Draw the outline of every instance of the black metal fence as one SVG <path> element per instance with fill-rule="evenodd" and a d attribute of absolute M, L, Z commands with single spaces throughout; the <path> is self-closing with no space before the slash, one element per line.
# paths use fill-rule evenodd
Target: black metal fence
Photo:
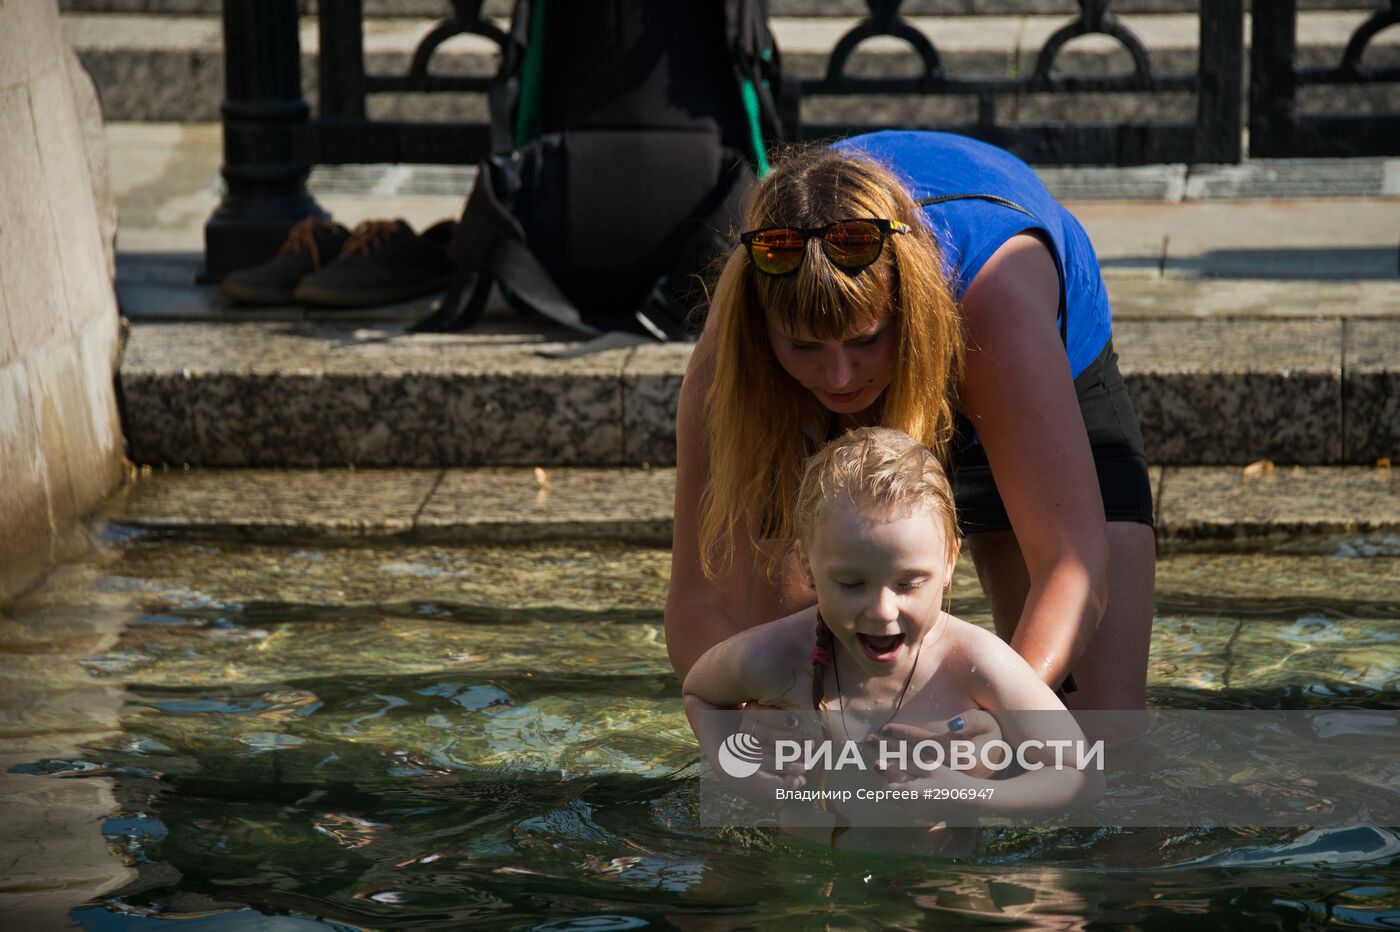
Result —
<path fill-rule="evenodd" d="M 946 74 L 935 46 L 900 13 L 901 0 L 869 0 L 870 15 L 842 37 L 831 52 L 824 79 L 802 82 L 801 95 L 951 95 L 975 97 L 978 106 L 975 124 L 932 127 L 957 131 L 1005 147 L 1031 162 L 1045 164 L 1141 164 L 1179 162 L 1236 162 L 1240 159 L 1243 32 L 1243 0 L 1205 0 L 1199 14 L 1199 62 L 1195 73 L 1163 73 L 1157 70 L 1143 41 L 1108 9 L 1110 0 L 1080 0 L 1080 15 L 1053 34 L 1039 51 L 1033 72 L 1023 78 L 961 77 Z M 1197 100 L 1196 118 L 1189 122 L 1008 123 L 998 119 L 998 101 L 1033 94 L 1082 95 L 1099 93 L 1164 94 L 1194 92 Z M 1098 33 L 1116 40 L 1132 56 L 1133 72 L 1120 75 L 1063 75 L 1056 72 L 1056 58 L 1071 39 Z M 918 54 L 923 72 L 914 78 L 855 77 L 845 74 L 848 61 L 859 44 L 877 36 L 890 36 L 907 42 Z M 804 137 L 820 138 L 877 127 L 841 125 L 815 125 L 802 128 Z"/>
<path fill-rule="evenodd" d="M 1297 29 L 1297 0 L 1256 0 L 1253 10 L 1250 99 L 1250 155 L 1258 157 L 1316 157 L 1393 155 L 1400 152 L 1400 113 L 1344 114 L 1307 114 L 1298 109 L 1298 92 L 1307 87 L 1400 84 L 1400 66 L 1367 66 L 1363 58 L 1375 35 L 1390 26 L 1400 27 L 1400 0 L 1392 0 L 1363 22 L 1351 37 L 1338 65 L 1330 67 L 1304 67 L 1298 64 Z"/>
<path fill-rule="evenodd" d="M 420 42 L 404 75 L 366 73 L 362 0 L 319 3 L 319 108 L 314 118 L 302 96 L 297 4 L 276 0 L 223 0 L 227 92 L 223 107 L 226 195 L 206 226 L 206 275 L 211 279 L 268 257 L 294 221 L 320 211 L 304 187 L 311 165 L 352 163 L 472 163 L 501 143 L 487 122 L 417 122 L 367 119 L 367 94 L 470 92 L 484 94 L 498 117 L 524 52 L 524 41 L 483 16 L 484 0 L 452 0 L 451 11 Z M 867 0 L 868 14 L 833 46 L 822 77 L 798 81 L 801 97 L 955 97 L 975 100 L 975 120 L 921 126 L 956 131 L 996 143 L 1038 164 L 1120 164 L 1238 162 L 1242 155 L 1245 0 L 1200 0 L 1199 50 L 1194 71 L 1163 72 L 1142 40 L 1109 10 L 1111 0 L 1078 0 L 1080 12 L 1047 40 L 1025 76 L 963 76 L 946 74 L 938 48 L 900 12 L 902 0 Z M 1251 156 L 1400 155 L 1400 114 L 1310 115 L 1300 113 L 1295 103 L 1299 87 L 1321 84 L 1400 82 L 1400 67 L 1365 67 L 1362 57 L 1372 36 L 1400 20 L 1400 0 L 1393 0 L 1356 30 L 1339 66 L 1301 69 L 1296 63 L 1297 0 L 1255 0 L 1253 16 L 1249 119 Z M 1106 94 L 1195 96 L 1195 119 L 1138 119 L 1091 122 L 1005 120 L 999 113 L 999 100 L 1034 95 L 1072 98 Z M 1064 74 L 1056 62 L 1069 41 L 1090 34 L 1104 35 L 1119 43 L 1132 59 L 1132 71 L 1118 74 Z M 451 37 L 477 35 L 498 45 L 498 69 L 492 75 L 434 75 L 427 67 L 435 51 Z M 865 41 L 882 35 L 904 41 L 918 57 L 919 73 L 905 78 L 848 74 L 852 53 Z M 892 126 L 889 121 L 811 123 L 800 128 L 802 138 L 824 138 Z"/>

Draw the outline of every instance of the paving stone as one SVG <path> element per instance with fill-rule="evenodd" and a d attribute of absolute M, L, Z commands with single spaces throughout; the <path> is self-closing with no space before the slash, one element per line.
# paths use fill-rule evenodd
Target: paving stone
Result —
<path fill-rule="evenodd" d="M 134 527 L 242 539 L 327 538 L 365 538 L 406 534 L 413 529 L 414 518 L 442 475 L 439 469 L 323 470 L 176 469 L 157 470 L 130 485 L 106 504 L 100 517 Z"/>
<path fill-rule="evenodd" d="M 1162 500 L 1159 507 L 1158 537 L 1165 542 L 1247 543 L 1255 548 L 1270 540 L 1306 535 L 1347 535 L 1396 530 L 1400 525 L 1400 489 L 1393 477 L 1395 470 L 1366 467 L 1323 468 L 1283 467 L 1251 477 L 1237 466 L 1217 469 L 1167 469 L 1162 481 Z"/>
<path fill-rule="evenodd" d="M 1347 604 L 1352 617 L 1394 617 L 1400 599 L 1400 549 L 1392 550 L 1391 556 L 1343 557 L 1343 546 L 1325 552 L 1291 553 L 1280 548 L 1230 551 L 1188 550 L 1163 553 L 1157 563 L 1155 591 L 1164 612 L 1188 607 L 1194 610 L 1232 604 L 1250 606 L 1263 617 L 1280 617 L 1297 605 Z M 1173 474 L 1192 471 L 1188 468 L 1175 468 Z"/>
<path fill-rule="evenodd" d="M 623 424 L 625 440 L 624 462 L 660 465 L 673 465 L 675 461 L 676 441 L 676 411 L 682 380 L 692 349 L 689 345 L 671 344 L 644 344 L 637 347 L 625 366 L 623 376 Z"/>
<path fill-rule="evenodd" d="M 1185 180 L 1184 196 L 1187 200 L 1304 197 L 1359 197 L 1374 196 L 1382 190 L 1389 160 L 1358 158 L 1354 159 L 1299 159 L 1257 160 L 1239 165 L 1196 165 L 1191 167 Z"/>
<path fill-rule="evenodd" d="M 1346 460 L 1362 464 L 1385 457 L 1400 463 L 1400 321 L 1354 320 L 1345 323 L 1344 392 L 1345 430 L 1344 445 Z"/>
<path fill-rule="evenodd" d="M 137 461 L 225 465 L 617 464 L 623 457 L 620 375 L 626 349 L 569 360 L 547 359 L 538 354 L 550 344 L 522 342 L 492 343 L 492 335 L 403 335 L 356 332 L 353 328 L 306 324 L 169 324 L 135 329 L 122 370 L 129 433 L 141 439 L 131 445 Z M 186 410 L 194 429 L 173 437 Z M 148 404 L 161 420 L 146 423 Z"/>
<path fill-rule="evenodd" d="M 414 536 L 423 540 L 512 542 L 551 539 L 622 539 L 666 546 L 670 545 L 674 491 L 674 469 L 546 469 L 544 486 L 533 468 L 447 470 L 417 519 Z"/>
<path fill-rule="evenodd" d="M 1337 321 L 1164 321 L 1120 320 L 1113 339 L 1144 435 L 1149 459 L 1157 463 L 1204 465 L 1251 462 L 1265 457 L 1283 463 L 1321 464 L 1338 462 L 1341 455 L 1341 323 Z"/>
<path fill-rule="evenodd" d="M 128 457 L 137 464 L 186 464 L 196 449 L 196 436 L 190 392 L 183 383 L 189 376 L 182 372 L 178 378 L 159 371 L 145 371 L 124 364 L 118 376 L 122 391 L 122 418 Z"/>
<path fill-rule="evenodd" d="M 415 336 L 314 323 L 144 325 L 134 329 L 122 371 L 131 454 L 138 462 L 216 465 L 570 465 L 673 462 L 675 404 L 690 347 L 647 345 L 568 360 L 544 359 L 538 351 L 562 348 L 545 334 L 512 332 L 521 322 L 504 318 L 490 322 L 495 332 Z M 1115 339 L 1153 461 L 1180 464 L 1246 463 L 1260 458 L 1314 464 L 1343 462 L 1341 320 L 1119 320 Z"/>
<path fill-rule="evenodd" d="M 1069 202 L 1088 200 L 1137 200 L 1174 202 L 1182 199 L 1187 175 L 1187 165 L 1175 164 L 1124 167 L 1096 166 L 1040 166 L 1035 170 L 1049 191 L 1059 200 Z"/>
<path fill-rule="evenodd" d="M 1262 201 L 1234 204 L 1196 202 L 1180 205 L 1165 225 L 1168 242 L 1164 274 L 1169 276 L 1226 278 L 1400 280 L 1396 249 L 1400 244 L 1400 221 L 1394 204 L 1379 199 L 1347 202 L 1287 200 Z"/>
<path fill-rule="evenodd" d="M 1161 276 L 1167 243 L 1163 216 L 1152 203 L 1116 203 L 1070 202 L 1065 205 L 1081 224 L 1088 235 L 1099 260 L 1102 273 L 1106 280 L 1117 278 L 1157 278 Z"/>
<path fill-rule="evenodd" d="M 1107 275 L 1149 272 L 1157 262 L 1165 275 L 1181 278 L 1232 278 L 1239 279 L 1400 281 L 1397 253 L 1400 231 L 1395 205 L 1381 198 L 1364 199 L 1159 203 L 1076 203 L 1069 206 L 1089 234 Z"/>
<path fill-rule="evenodd" d="M 1105 277 L 1114 320 L 1215 318 L 1254 319 L 1385 318 L 1400 327 L 1400 282 L 1356 281 L 1297 281 L 1218 279 L 1138 278 L 1117 275 Z"/>
<path fill-rule="evenodd" d="M 99 517 L 127 526 L 193 536 L 279 542 L 393 536 L 406 542 L 504 543 L 582 539 L 619 539 L 665 546 L 671 540 L 674 469 L 549 468 L 547 490 L 531 468 L 484 468 L 462 469 L 283 470 L 206 469 L 155 471 L 109 499 Z M 1247 546 L 1253 551 L 1291 541 L 1352 539 L 1400 532 L 1400 499 L 1392 471 L 1370 467 L 1277 467 L 1272 473 L 1249 477 L 1238 467 L 1210 468 L 1152 467 L 1159 539 L 1168 553 L 1186 547 Z M 1172 552 L 1164 560 L 1158 591 L 1202 597 L 1258 600 L 1281 590 L 1279 557 L 1241 554 L 1238 560 L 1258 560 L 1275 577 L 1230 576 L 1227 588 L 1194 578 L 1202 571 L 1190 553 Z M 1393 602 L 1395 581 L 1373 576 L 1379 563 L 1336 560 L 1341 543 L 1322 554 L 1287 557 L 1302 568 L 1299 578 L 1316 580 L 1309 590 L 1320 598 L 1354 577 L 1372 584 L 1347 587 L 1362 602 Z"/>

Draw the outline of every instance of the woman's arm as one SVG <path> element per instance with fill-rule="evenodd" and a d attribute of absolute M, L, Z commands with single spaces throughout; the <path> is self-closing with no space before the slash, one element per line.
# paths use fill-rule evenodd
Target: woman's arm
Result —
<path fill-rule="evenodd" d="M 713 337 L 703 333 L 693 355 L 681 389 L 677 419 L 677 461 L 672 570 L 665 613 L 665 630 L 668 653 L 677 676 L 684 680 L 694 663 L 709 648 L 750 627 L 781 617 L 814 602 L 814 597 L 802 590 L 799 574 L 787 570 L 779 574 L 781 585 L 768 581 L 746 534 L 738 535 L 731 560 L 712 578 L 706 578 L 700 567 L 700 505 L 709 474 L 709 454 L 704 421 L 704 399 L 713 375 Z"/>
<path fill-rule="evenodd" d="M 1086 432 L 1056 322 L 1061 287 L 1052 255 L 1037 237 L 1018 234 L 992 256 L 968 288 L 962 305 L 969 344 L 961 402 L 984 447 L 1028 571 L 1029 589 L 1011 644 L 1046 684 L 1058 686 L 1093 635 L 1106 604 L 1107 547 L 1103 507 Z"/>
<path fill-rule="evenodd" d="M 961 677 L 961 687 L 997 720 L 1001 729 L 1000 738 L 1011 749 L 1013 761 L 1031 766 L 1005 779 L 987 779 L 975 772 L 940 768 L 903 784 L 905 789 L 977 790 L 977 795 L 965 804 L 972 812 L 1011 817 L 1053 817 L 1100 800 L 1104 791 L 1101 751 L 1096 764 L 1081 728 L 1051 689 L 1036 676 L 1024 659 L 992 633 L 959 621 L 957 652 L 947 659 L 951 675 Z M 1084 770 L 1076 769 L 1082 753 L 1092 761 Z M 1000 749 L 995 759 L 999 761 L 1006 752 Z M 1064 768 L 1055 766 L 1062 759 Z"/>

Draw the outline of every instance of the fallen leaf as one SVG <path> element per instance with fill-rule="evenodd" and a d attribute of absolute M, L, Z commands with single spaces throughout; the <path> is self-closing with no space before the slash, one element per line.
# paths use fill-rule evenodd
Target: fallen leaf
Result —
<path fill-rule="evenodd" d="M 1275 467 L 1274 463 L 1268 459 L 1261 459 L 1244 467 L 1241 474 L 1246 478 L 1256 478 L 1262 476 L 1274 474 Z"/>

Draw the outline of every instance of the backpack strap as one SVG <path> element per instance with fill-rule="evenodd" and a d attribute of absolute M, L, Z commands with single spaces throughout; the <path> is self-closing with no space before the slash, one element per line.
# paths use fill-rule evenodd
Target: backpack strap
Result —
<path fill-rule="evenodd" d="M 996 195 L 972 193 L 962 193 L 921 198 L 915 203 L 922 208 L 952 201 L 974 199 L 983 200 L 1022 213 L 1038 222 L 1044 224 L 1033 212 L 1013 201 Z M 1058 328 L 1062 343 L 1067 346 L 1068 341 L 1067 330 L 1067 292 L 1061 259 L 1052 252 L 1052 256 L 1055 260 L 1061 286 L 1057 313 L 1058 317 Z"/>
<path fill-rule="evenodd" d="M 457 271 L 447 296 L 434 313 L 411 329 L 415 332 L 433 332 L 465 329 L 475 323 L 483 313 L 491 285 L 498 282 L 531 308 L 571 330 L 592 337 L 601 332 L 583 321 L 577 309 L 562 293 L 550 275 L 525 245 L 525 231 L 516 216 L 503 204 L 497 187 L 511 188 L 519 185 L 519 177 L 512 177 L 511 157 L 492 156 L 482 161 L 475 184 L 448 245 L 447 253 Z"/>
<path fill-rule="evenodd" d="M 760 178 L 767 173 L 768 167 L 764 138 L 782 140 L 796 137 L 799 116 L 796 81 L 784 80 L 779 51 L 769 30 L 766 0 L 727 0 L 725 7 L 725 27 L 732 65 L 749 124 L 755 167 Z"/>

